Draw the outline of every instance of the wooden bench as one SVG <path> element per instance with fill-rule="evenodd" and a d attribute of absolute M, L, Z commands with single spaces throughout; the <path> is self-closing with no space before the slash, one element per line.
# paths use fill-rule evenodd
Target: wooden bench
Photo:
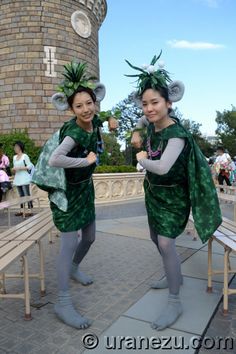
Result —
<path fill-rule="evenodd" d="M 40 200 L 38 196 L 24 196 L 26 197 L 21 197 L 13 199 L 14 200 L 5 201 L 0 203 L 0 210 L 4 210 L 7 209 L 8 215 L 8 228 L 12 227 L 11 226 L 11 221 L 10 214 L 11 216 L 10 209 L 16 206 L 21 206 L 19 205 L 23 204 L 23 216 L 25 219 L 25 203 L 27 203 L 31 201 L 37 200 L 39 211 L 40 209 Z"/>
<path fill-rule="evenodd" d="M 236 224 L 235 222 L 224 217 L 222 223 L 212 236 L 208 241 L 208 279 L 207 292 L 212 293 L 212 275 L 219 274 L 223 274 L 223 314 L 227 315 L 228 311 L 228 296 L 232 294 L 236 294 L 236 289 L 229 289 L 229 274 L 233 274 L 236 273 L 236 269 L 231 269 L 230 262 L 230 253 L 236 253 Z M 212 268 L 212 242 L 214 241 L 218 242 L 224 249 L 224 270 L 216 270 Z M 193 218 L 191 214 L 189 219 L 193 224 Z"/>
<path fill-rule="evenodd" d="M 215 185 L 215 186 L 217 190 L 217 191 L 222 193 L 221 191 L 222 189 L 224 190 L 223 194 L 224 193 L 232 195 L 236 195 L 236 186 L 219 185 L 218 185 L 219 184 Z"/>
<path fill-rule="evenodd" d="M 30 300 L 29 278 L 36 278 L 40 280 L 40 286 L 41 296 L 45 295 L 45 286 L 44 263 L 44 256 L 42 244 L 42 239 L 46 234 L 51 233 L 54 226 L 51 213 L 49 210 L 45 210 L 29 219 L 1 233 L 0 238 L 0 285 L 1 289 L 0 298 L 19 298 L 24 300 L 25 304 L 25 320 L 31 320 Z M 39 273 L 34 274 L 30 274 L 28 265 L 27 252 L 37 244 L 39 248 Z M 6 278 L 20 278 L 24 279 L 24 293 L 7 293 L 6 288 Z M 19 274 L 6 274 L 5 270 L 17 260 L 22 260 L 22 272 Z"/>
<path fill-rule="evenodd" d="M 221 202 L 233 204 L 234 210 L 234 220 L 236 223 L 236 195 L 232 194 L 227 194 L 229 193 L 225 194 L 227 193 L 218 192 L 217 194 L 218 194 L 219 201 Z"/>

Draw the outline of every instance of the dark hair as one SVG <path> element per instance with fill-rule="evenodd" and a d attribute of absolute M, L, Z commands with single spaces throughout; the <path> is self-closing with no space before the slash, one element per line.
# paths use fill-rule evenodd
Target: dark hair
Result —
<path fill-rule="evenodd" d="M 169 94 L 168 89 L 169 88 L 162 86 L 155 88 L 151 87 L 151 84 L 150 87 L 146 87 L 144 91 L 140 94 L 141 99 L 144 93 L 147 89 L 152 89 L 158 92 L 159 92 L 160 96 L 165 99 L 166 102 L 170 101 L 169 100 Z M 170 107 L 168 110 L 168 114 L 169 114 L 173 111 L 172 110 Z"/>
<path fill-rule="evenodd" d="M 219 150 L 224 152 L 225 150 L 223 146 L 218 146 L 216 150 Z"/>
<path fill-rule="evenodd" d="M 72 108 L 73 102 L 75 97 L 77 93 L 84 92 L 88 93 L 91 97 L 94 103 L 96 102 L 96 96 L 93 90 L 87 87 L 79 86 L 77 90 L 70 96 L 67 99 L 67 101 L 70 107 Z"/>
<path fill-rule="evenodd" d="M 20 147 L 21 151 L 24 152 L 24 143 L 20 141 L 16 141 L 14 144 L 14 147 L 16 145 Z"/>
<path fill-rule="evenodd" d="M 167 101 L 169 101 L 169 95 L 168 88 L 163 86 L 153 88 L 153 86 L 152 88 L 150 84 L 150 87 L 146 87 L 144 91 L 141 93 L 141 97 L 143 96 L 144 92 L 148 89 L 152 89 L 158 92 L 159 92 L 160 96 L 164 98 Z"/>

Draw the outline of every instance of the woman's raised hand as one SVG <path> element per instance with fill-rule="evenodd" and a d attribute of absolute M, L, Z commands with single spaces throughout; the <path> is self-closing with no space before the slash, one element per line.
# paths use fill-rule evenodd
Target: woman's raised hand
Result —
<path fill-rule="evenodd" d="M 142 151 L 138 153 L 137 152 L 136 157 L 137 161 L 140 161 L 142 159 L 147 159 L 148 157 L 148 155 L 146 151 Z"/>
<path fill-rule="evenodd" d="M 113 131 L 117 129 L 118 127 L 118 122 L 115 118 L 111 116 L 108 120 L 108 125 L 109 131 Z"/>
<path fill-rule="evenodd" d="M 91 152 L 87 155 L 86 159 L 88 160 L 89 164 L 91 164 L 95 163 L 97 159 L 97 155 L 93 152 Z"/>
<path fill-rule="evenodd" d="M 133 147 L 139 149 L 137 148 L 141 148 L 142 144 L 142 139 L 140 134 L 139 131 L 135 131 L 132 133 L 131 144 Z"/>

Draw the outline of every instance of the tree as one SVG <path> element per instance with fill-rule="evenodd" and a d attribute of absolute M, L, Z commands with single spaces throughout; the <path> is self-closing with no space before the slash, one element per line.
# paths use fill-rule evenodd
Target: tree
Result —
<path fill-rule="evenodd" d="M 113 107 L 112 111 L 119 110 L 120 110 L 121 114 L 119 127 L 117 133 L 118 137 L 121 141 L 125 141 L 127 137 L 126 136 L 127 132 L 128 132 L 133 129 L 136 125 L 137 120 L 143 115 L 142 110 L 135 102 L 133 97 L 134 93 L 130 93 L 128 97 L 121 101 L 114 107 Z"/>
<path fill-rule="evenodd" d="M 35 143 L 29 136 L 27 130 L 19 131 L 21 130 L 15 130 L 7 134 L 0 134 L 0 141 L 3 145 L 4 152 L 9 158 L 12 165 L 13 157 L 15 154 L 14 149 L 14 145 L 16 141 L 20 141 L 24 143 L 25 149 L 25 153 L 29 155 L 30 159 L 33 164 L 36 164 L 41 148 L 35 145 Z"/>
<path fill-rule="evenodd" d="M 120 149 L 120 144 L 119 144 L 115 135 L 110 133 L 103 133 L 102 137 L 103 137 L 105 149 L 103 153 L 100 156 L 100 164 L 103 165 L 122 165 L 125 163 L 125 159 L 123 154 Z"/>
<path fill-rule="evenodd" d="M 231 155 L 232 156 L 236 156 L 236 107 L 232 105 L 232 106 L 231 110 L 225 110 L 222 112 L 217 111 L 216 114 L 216 118 L 215 120 L 217 124 L 216 134 L 219 139 L 224 147 L 228 150 Z"/>
<path fill-rule="evenodd" d="M 210 157 L 214 153 L 215 147 L 208 141 L 206 137 L 203 136 L 200 130 L 201 124 L 191 120 L 183 118 L 183 115 L 179 112 L 178 108 L 175 108 L 173 114 L 179 119 L 181 123 L 185 128 L 187 130 L 193 135 L 193 137 L 199 146 L 201 150 L 205 156 Z"/>
<path fill-rule="evenodd" d="M 128 97 L 121 101 L 113 107 L 112 112 L 119 110 L 121 114 L 119 121 L 119 126 L 116 134 L 119 140 L 125 142 L 125 148 L 124 155 L 125 163 L 128 165 L 136 165 L 136 151 L 132 147 L 130 143 L 130 138 L 129 134 L 136 125 L 137 121 L 143 114 L 142 110 L 137 104 L 134 99 L 134 93 L 130 93 Z"/>
<path fill-rule="evenodd" d="M 192 134 L 195 139 L 201 137 L 202 135 L 201 131 L 200 130 L 201 124 L 196 122 L 189 119 L 184 119 L 182 113 L 178 110 L 177 106 L 173 111 L 173 116 L 177 117 L 180 121 L 181 123 L 185 128 L 187 130 Z"/>

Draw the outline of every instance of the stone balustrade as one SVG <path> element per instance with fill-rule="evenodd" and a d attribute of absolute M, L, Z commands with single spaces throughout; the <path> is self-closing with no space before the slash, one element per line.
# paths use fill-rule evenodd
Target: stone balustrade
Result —
<path fill-rule="evenodd" d="M 102 174 L 95 174 L 93 179 L 95 188 L 96 203 L 120 201 L 134 199 L 138 198 L 143 197 L 144 193 L 143 188 L 144 173 L 135 172 L 133 173 L 124 173 Z"/>
<path fill-rule="evenodd" d="M 98 174 L 94 174 L 93 178 L 95 189 L 95 200 L 96 204 L 106 204 L 110 202 L 115 202 L 133 200 L 144 197 L 143 182 L 145 173 L 133 172 L 135 173 L 118 173 Z M 39 189 L 36 185 L 31 185 L 31 193 L 34 195 L 39 195 L 42 207 L 48 206 L 48 197 L 47 193 Z M 18 196 L 15 186 L 12 190 L 7 193 L 7 199 L 13 199 Z"/>

